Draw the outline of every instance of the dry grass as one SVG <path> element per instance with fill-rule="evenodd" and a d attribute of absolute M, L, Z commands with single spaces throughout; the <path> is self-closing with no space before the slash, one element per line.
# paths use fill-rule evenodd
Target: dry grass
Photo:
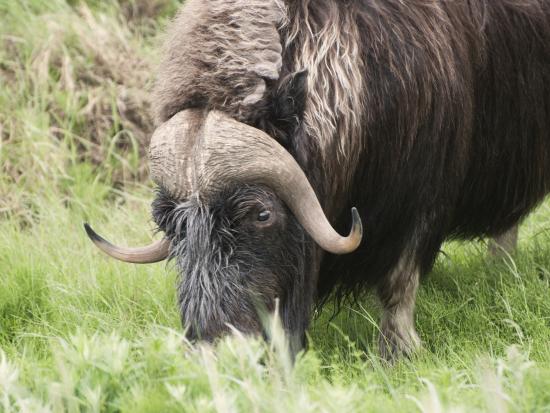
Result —
<path fill-rule="evenodd" d="M 0 160 L 0 214 L 24 217 L 32 206 L 28 196 L 43 179 L 58 181 L 57 189 L 62 191 L 62 181 L 70 175 L 70 168 L 83 162 L 98 166 L 99 176 L 119 186 L 125 182 L 142 181 L 147 178 L 147 165 L 143 157 L 153 126 L 150 110 L 149 91 L 156 59 L 155 46 L 157 41 L 153 35 L 153 22 L 174 3 L 166 0 L 114 2 L 100 3 L 93 11 L 86 2 L 72 6 L 60 0 L 46 1 L 22 1 L 0 0 L 0 9 L 2 29 L 0 33 Z"/>

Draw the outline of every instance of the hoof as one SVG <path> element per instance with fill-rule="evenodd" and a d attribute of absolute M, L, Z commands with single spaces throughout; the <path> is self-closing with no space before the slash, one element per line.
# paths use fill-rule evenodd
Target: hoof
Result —
<path fill-rule="evenodd" d="M 516 225 L 510 229 L 506 232 L 500 235 L 489 241 L 488 251 L 490 256 L 498 258 L 507 256 L 508 254 L 512 254 L 517 249 L 518 233 L 518 226 Z"/>
<path fill-rule="evenodd" d="M 391 363 L 394 362 L 403 356 L 409 358 L 415 354 L 421 347 L 421 340 L 416 332 L 413 328 L 403 331 L 399 331 L 392 329 L 382 329 L 382 333 L 380 334 L 379 343 L 380 354 L 382 358 Z"/>

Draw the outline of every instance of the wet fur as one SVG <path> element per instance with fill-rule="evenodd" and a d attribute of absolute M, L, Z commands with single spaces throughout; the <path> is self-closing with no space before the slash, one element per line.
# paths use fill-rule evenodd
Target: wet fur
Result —
<path fill-rule="evenodd" d="M 325 254 L 307 242 L 305 277 L 317 286 L 316 291 L 301 290 L 297 294 L 322 300 L 334 293 L 341 298 L 377 286 L 382 301 L 392 301 L 411 272 L 428 273 L 443 241 L 451 237 L 470 238 L 498 235 L 514 225 L 541 201 L 550 188 L 550 0 L 480 0 L 476 1 L 400 0 L 315 0 L 236 2 L 190 0 L 201 11 L 189 26 L 182 25 L 185 13 L 173 24 L 167 45 L 167 57 L 160 72 L 156 92 L 157 120 L 163 121 L 179 110 L 191 107 L 209 107 L 224 110 L 236 118 L 266 130 L 292 153 L 309 177 L 329 218 L 343 234 L 348 230 L 350 206 L 357 206 L 364 222 L 364 242 L 357 252 L 343 257 Z M 246 70 L 258 64 L 257 41 L 269 42 L 272 51 L 282 44 L 282 65 L 276 77 Z M 251 24 L 250 37 L 238 36 L 219 8 L 226 4 L 244 24 Z M 258 26 L 277 27 L 277 36 L 257 38 Z M 413 270 L 394 275 L 404 255 L 413 265 Z M 277 66 L 272 57 L 265 61 L 271 72 Z M 303 69 L 308 73 L 307 82 L 303 81 Z M 214 7 L 218 14 L 204 11 Z M 266 86 L 261 99 L 256 95 Z"/>

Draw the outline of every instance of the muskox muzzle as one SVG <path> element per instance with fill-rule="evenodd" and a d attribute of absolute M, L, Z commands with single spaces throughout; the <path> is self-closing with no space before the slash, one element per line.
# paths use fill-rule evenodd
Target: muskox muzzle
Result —
<path fill-rule="evenodd" d="M 218 191 L 235 184 L 255 184 L 268 186 L 283 200 L 305 230 L 322 249 L 335 254 L 344 254 L 352 252 L 359 246 L 362 238 L 362 224 L 357 210 L 352 208 L 352 227 L 348 236 L 344 237 L 337 233 L 327 219 L 315 193 L 303 171 L 293 157 L 274 139 L 262 131 L 237 121 L 218 111 L 207 112 L 196 109 L 189 109 L 178 113 L 156 130 L 151 140 L 150 151 L 151 177 L 154 181 L 166 190 L 176 199 L 186 200 L 194 193 L 205 201 Z M 162 240 L 148 247 L 134 249 L 116 247 L 97 235 L 91 228 L 87 227 L 88 234 L 94 243 L 103 251 L 114 258 L 130 263 L 145 263 L 156 262 L 169 256 L 169 240 Z"/>

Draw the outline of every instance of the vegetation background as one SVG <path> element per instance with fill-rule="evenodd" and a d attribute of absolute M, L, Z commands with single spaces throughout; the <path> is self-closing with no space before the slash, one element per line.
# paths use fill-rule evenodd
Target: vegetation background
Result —
<path fill-rule="evenodd" d="M 519 252 L 502 260 L 487 259 L 485 242 L 447 244 L 434 269 L 420 288 L 416 320 L 425 348 L 414 358 L 388 366 L 379 359 L 376 346 L 378 310 L 375 300 L 368 296 L 359 304 L 345 306 L 335 318 L 330 304 L 318 315 L 310 330 L 310 348 L 291 369 L 284 347 L 284 338 L 273 321 L 273 345 L 237 336 L 223 341 L 214 348 L 190 345 L 184 341 L 175 302 L 175 274 L 170 265 L 130 266 L 104 258 L 87 240 L 81 222 L 92 221 L 101 232 L 120 244 L 147 243 L 154 232 L 149 213 L 151 190 L 144 153 L 152 126 L 149 110 L 149 93 L 163 28 L 179 4 L 174 0 L 16 0 L 0 0 L 0 412 L 208 412 L 319 412 L 373 411 L 474 412 L 550 411 L 550 204 L 544 204 L 522 225 Z"/>

